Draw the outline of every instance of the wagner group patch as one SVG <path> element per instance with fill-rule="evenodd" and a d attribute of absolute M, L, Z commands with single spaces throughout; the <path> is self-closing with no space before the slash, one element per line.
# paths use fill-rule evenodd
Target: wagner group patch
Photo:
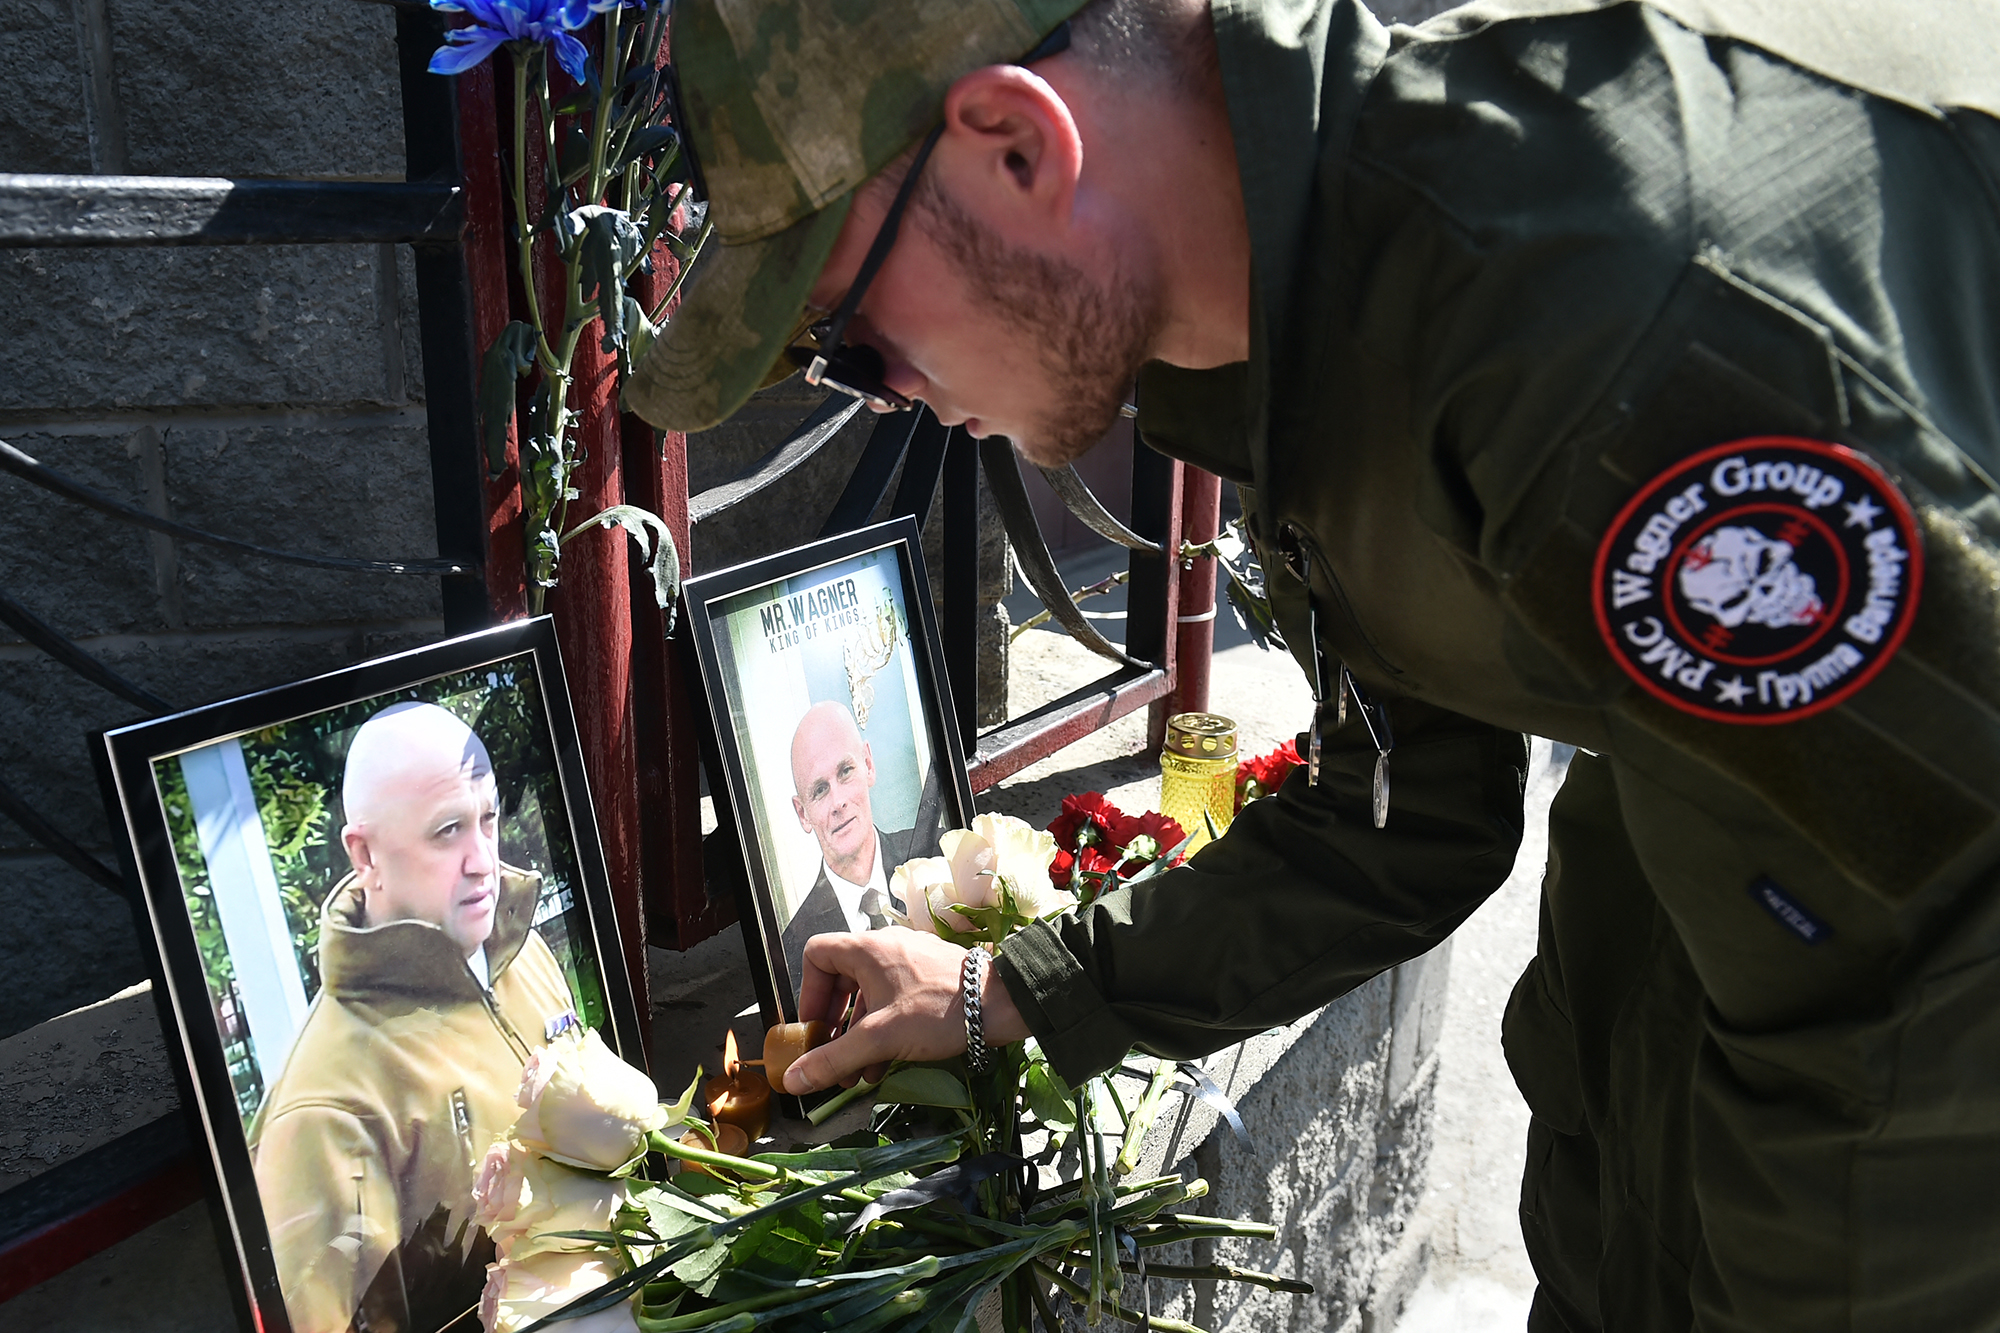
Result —
<path fill-rule="evenodd" d="M 1900 646 L 1915 613 L 1922 576 L 1922 552 L 1913 514 L 1900 493 L 1871 461 L 1844 446 L 1793 437 L 1755 437 L 1720 445 L 1686 458 L 1645 485 L 1617 516 L 1599 545 L 1593 575 L 1593 608 L 1603 638 L 1621 667 L 1642 687 L 1679 710 L 1726 722 L 1775 725 L 1831 708 L 1865 684 Z"/>

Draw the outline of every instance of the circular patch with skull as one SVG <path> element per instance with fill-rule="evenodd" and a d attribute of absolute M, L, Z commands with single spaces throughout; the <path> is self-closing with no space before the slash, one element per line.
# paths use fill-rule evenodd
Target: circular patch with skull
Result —
<path fill-rule="evenodd" d="M 1593 576 L 1593 609 L 1604 640 L 1621 667 L 1648 692 L 1685 712 L 1725 722 L 1775 725 L 1831 708 L 1863 686 L 1897 650 L 1915 614 L 1922 577 L 1922 550 L 1913 514 L 1904 498 L 1874 463 L 1843 445 L 1772 435 L 1734 441 L 1692 455 L 1648 482 L 1617 516 L 1598 547 Z"/>

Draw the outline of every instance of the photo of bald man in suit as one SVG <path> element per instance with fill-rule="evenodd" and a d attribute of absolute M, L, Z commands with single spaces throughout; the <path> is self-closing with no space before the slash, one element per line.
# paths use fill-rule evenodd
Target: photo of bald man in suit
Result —
<path fill-rule="evenodd" d="M 792 806 L 801 828 L 815 836 L 822 858 L 814 885 L 781 933 L 791 978 L 801 976 L 804 942 L 818 934 L 875 929 L 892 924 L 888 911 L 903 912 L 906 907 L 889 892 L 889 876 L 907 855 L 911 830 L 884 833 L 875 825 L 872 804 L 876 773 L 871 747 L 861 736 L 852 712 L 843 704 L 828 701 L 810 707 L 795 730 L 790 753 L 795 786 Z"/>

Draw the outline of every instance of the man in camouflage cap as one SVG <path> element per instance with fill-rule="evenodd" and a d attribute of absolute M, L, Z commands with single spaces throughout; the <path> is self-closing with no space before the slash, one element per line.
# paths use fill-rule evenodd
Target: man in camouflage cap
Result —
<path fill-rule="evenodd" d="M 1503 1039 L 1533 1116 L 1521 1219 L 1539 1279 L 1532 1330 L 1979 1329 L 2000 1320 L 2000 769 L 2000 21 L 1988 0 L 1893 6 L 1846 0 L 1482 0 L 1416 28 L 1385 29 L 1354 0 L 1102 0 L 1072 17 L 1066 5 L 687 1 L 676 16 L 675 53 L 719 237 L 629 395 L 660 426 L 707 426 L 792 360 L 889 408 L 909 398 L 1050 463 L 1088 446 L 1135 376 L 1145 441 L 1239 483 L 1285 636 L 1316 686 L 1318 759 L 1181 869 L 1011 938 L 983 982 L 984 1041 L 1033 1036 L 1070 1080 L 1111 1065 L 1131 1046 L 1189 1058 L 1294 1018 L 1444 939 L 1508 873 L 1520 835 L 1523 732 L 1582 746 L 1553 810 L 1539 952 L 1509 1002 Z M 966 1047 L 959 951 L 922 934 L 895 931 L 817 940 L 807 953 L 806 1009 L 859 987 L 868 1017 L 788 1075 L 793 1092 L 823 1087 L 890 1058 L 948 1058 Z"/>

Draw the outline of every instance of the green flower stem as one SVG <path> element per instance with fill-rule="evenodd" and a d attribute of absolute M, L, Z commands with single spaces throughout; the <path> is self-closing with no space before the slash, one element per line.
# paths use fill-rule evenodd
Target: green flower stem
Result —
<path fill-rule="evenodd" d="M 1046 1294 L 1047 1283 L 1041 1280 L 1038 1272 L 1040 1265 L 1030 1263 L 1025 1270 L 1029 1280 L 1028 1285 L 1036 1311 L 1040 1318 L 1044 1329 L 1051 1333 L 1061 1329 L 1062 1325 L 1052 1308 Z"/>
<path fill-rule="evenodd" d="M 1149 1219 L 1165 1208 L 1187 1201 L 1190 1196 L 1186 1188 L 1177 1184 L 1171 1187 L 1159 1187 L 1141 1194 L 1114 1201 L 1110 1214 L 1111 1225 L 1129 1227 L 1130 1223 Z"/>
<path fill-rule="evenodd" d="M 850 1174 L 822 1184 L 811 1185 L 725 1221 L 705 1224 L 675 1238 L 645 1263 L 581 1297 L 553 1315 L 538 1320 L 521 1333 L 534 1333 L 552 1321 L 580 1317 L 620 1303 L 628 1293 L 652 1282 L 677 1263 L 720 1239 L 768 1218 L 853 1186 L 868 1184 L 883 1175 L 924 1166 L 946 1164 L 956 1159 L 961 1146 L 945 1137 L 911 1141 L 883 1151 L 883 1159 L 876 1168 Z"/>
<path fill-rule="evenodd" d="M 1057 1270 L 1035 1263 L 1033 1267 L 1036 1275 L 1077 1301 L 1086 1302 L 1086 1321 L 1088 1322 L 1089 1294 L 1082 1286 L 1064 1276 Z M 1153 1315 L 1150 1319 L 1150 1328 L 1161 1333 L 1207 1333 L 1198 1326 L 1182 1321 Z M 1145 1325 L 1145 1317 L 1140 1312 L 1128 1309 L 1114 1300 L 1104 1302 L 1104 1309 L 1117 1318 L 1138 1327 Z"/>
<path fill-rule="evenodd" d="M 692 253 L 682 263 L 674 281 L 666 294 L 649 315 L 650 322 L 657 324 L 664 318 L 666 310 L 679 293 L 703 246 L 708 239 L 713 228 L 712 216 L 705 219 Z M 646 250 L 650 251 L 653 237 L 649 234 Z"/>
<path fill-rule="evenodd" d="M 1103 1137 L 1096 1127 L 1092 1087 L 1098 1080 L 1090 1080 L 1076 1092 L 1077 1125 L 1081 1133 L 1081 1164 L 1085 1180 L 1082 1197 L 1086 1209 L 1091 1250 L 1089 1287 L 1084 1296 L 1085 1323 L 1093 1327 L 1101 1321 L 1103 1304 L 1106 1296 L 1105 1279 L 1108 1246 L 1103 1205 Z"/>
<path fill-rule="evenodd" d="M 624 49 L 619 37 L 623 5 L 618 3 L 604 15 L 603 68 L 600 78 L 600 91 L 592 125 L 592 148 L 586 202 L 594 203 L 603 197 L 607 183 L 605 176 L 605 153 L 612 101 L 621 85 Z"/>
<path fill-rule="evenodd" d="M 1238 1268 L 1229 1264 L 1219 1262 L 1203 1265 L 1148 1263 L 1145 1267 L 1146 1276 L 1177 1280 L 1235 1281 L 1289 1294 L 1311 1295 L 1316 1291 L 1312 1284 L 1263 1272 Z M 1129 1261 L 1121 1262 L 1122 1271 L 1138 1273 L 1138 1266 Z"/>
<path fill-rule="evenodd" d="M 1053 1219 L 1067 1209 L 1077 1206 L 1078 1199 L 1069 1197 L 1078 1192 L 1086 1182 L 1080 1179 L 1052 1187 L 1042 1196 L 1048 1200 L 1027 1214 L 1025 1219 L 1030 1225 Z M 1166 1175 L 1140 1180 L 1122 1182 L 1121 1197 L 1127 1200 L 1163 1187 L 1181 1187 L 1192 1189 L 1198 1186 L 1205 1192 L 1206 1184 L 1198 1178 L 1192 1182 L 1185 1181 L 1177 1175 Z"/>
<path fill-rule="evenodd" d="M 661 1131 L 655 1131 L 648 1135 L 649 1145 L 656 1150 L 683 1160 L 727 1170 L 736 1174 L 763 1181 L 778 1181 L 790 1178 L 788 1173 L 782 1168 L 683 1143 Z"/>
<path fill-rule="evenodd" d="M 1113 1080 L 1108 1074 L 1097 1079 L 1110 1098 L 1119 1115 L 1122 1133 L 1129 1134 L 1132 1116 L 1127 1111 Z"/>
<path fill-rule="evenodd" d="M 1155 1120 L 1160 1103 L 1173 1082 L 1177 1071 L 1176 1063 L 1165 1059 L 1159 1059 L 1147 1088 L 1127 1123 L 1125 1138 L 1115 1164 L 1116 1173 L 1121 1176 L 1131 1174 L 1137 1167 L 1146 1136 Z"/>
<path fill-rule="evenodd" d="M 1213 1219 L 1188 1219 L 1192 1221 L 1208 1222 L 1212 1225 L 1168 1225 L 1133 1229 L 1128 1232 L 1141 1248 L 1157 1247 L 1189 1241 L 1236 1238 L 1264 1240 L 1275 1240 L 1275 1228 L 1247 1222 L 1230 1222 Z"/>
<path fill-rule="evenodd" d="M 872 1093 L 880 1086 L 880 1082 L 872 1083 L 862 1080 L 807 1113 L 809 1122 L 816 1126 L 823 1123 L 858 1098 Z M 894 1062 L 889 1072 L 893 1073 L 904 1066 L 902 1062 Z"/>
<path fill-rule="evenodd" d="M 517 44 L 510 44 L 514 75 L 515 97 L 514 135 L 514 183 L 513 198 L 517 235 L 517 257 L 531 321 L 537 335 L 537 357 L 546 372 L 557 369 L 554 354 L 545 332 L 533 267 L 533 229 L 528 217 L 525 144 L 529 63 L 537 57 Z"/>
<path fill-rule="evenodd" d="M 755 1315 L 743 1314 L 714 1324 L 700 1326 L 703 1333 L 750 1333 L 758 1326 Z M 648 1317 L 635 1310 L 633 1314 L 635 1326 L 643 1333 L 667 1333 L 681 1326 L 676 1318 L 663 1319 Z"/>
<path fill-rule="evenodd" d="M 940 1267 L 936 1258 L 928 1258 L 873 1279 L 865 1285 L 854 1281 L 827 1280 L 814 1284 L 802 1299 L 798 1288 L 784 1288 L 689 1314 L 650 1320 L 641 1325 L 643 1333 L 694 1333 L 746 1315 L 756 1316 L 748 1323 L 732 1322 L 728 1327 L 750 1329 L 761 1323 L 862 1294 L 871 1287 L 892 1290 L 934 1277 Z"/>

